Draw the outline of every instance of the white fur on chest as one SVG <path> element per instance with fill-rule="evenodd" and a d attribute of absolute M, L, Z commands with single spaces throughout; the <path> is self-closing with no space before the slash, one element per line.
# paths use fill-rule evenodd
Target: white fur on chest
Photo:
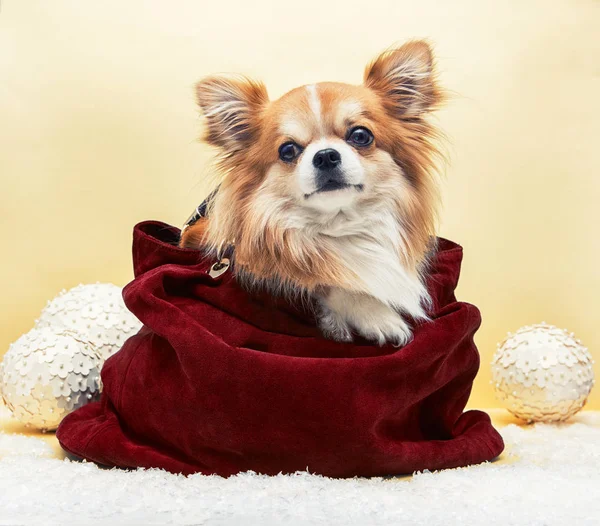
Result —
<path fill-rule="evenodd" d="M 336 254 L 345 266 L 358 276 L 357 289 L 376 298 L 385 303 L 416 318 L 426 317 L 423 307 L 429 299 L 420 275 L 405 268 L 402 263 L 400 255 L 404 249 L 403 232 L 391 213 L 379 210 L 363 214 L 341 212 L 319 228 L 319 235 L 327 236 L 336 248 Z"/>
<path fill-rule="evenodd" d="M 286 228 L 300 233 L 306 242 L 318 247 L 322 244 L 327 246 L 350 272 L 357 276 L 357 282 L 351 284 L 350 292 L 370 295 L 395 310 L 404 312 L 417 319 L 427 318 L 424 308 L 430 300 L 419 273 L 408 269 L 402 264 L 401 255 L 405 250 L 404 240 L 406 236 L 394 214 L 392 204 L 385 201 L 369 206 L 359 203 L 350 208 L 339 208 L 328 213 L 302 207 L 293 207 L 283 210 L 280 206 L 280 201 L 267 192 L 260 193 L 254 208 L 261 211 L 263 227 L 276 217 L 279 224 Z"/>

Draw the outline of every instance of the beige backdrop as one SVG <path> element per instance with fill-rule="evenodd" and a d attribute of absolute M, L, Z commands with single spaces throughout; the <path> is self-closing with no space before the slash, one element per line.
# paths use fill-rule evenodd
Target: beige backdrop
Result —
<path fill-rule="evenodd" d="M 274 97 L 297 85 L 324 80 L 359 82 L 366 62 L 383 48 L 412 37 L 427 37 L 436 45 L 443 83 L 457 94 L 438 119 L 452 140 L 452 162 L 444 182 L 445 207 L 441 232 L 466 247 L 459 296 L 481 307 L 484 321 L 477 338 L 483 362 L 470 405 L 487 407 L 496 404 L 489 382 L 489 362 L 497 341 L 520 326 L 543 320 L 574 331 L 600 358 L 598 236 L 600 189 L 600 97 L 600 2 L 593 0 L 428 1 L 384 0 L 329 2 L 324 0 L 280 1 L 65 1 L 2 0 L 0 15 L 0 291 L 0 353 L 32 324 L 43 305 L 62 288 L 99 280 L 124 284 L 131 278 L 130 235 L 133 223 L 151 217 L 179 225 L 206 194 L 203 180 L 210 152 L 195 142 L 200 129 L 192 94 L 193 82 L 209 72 L 236 71 L 264 79 Z M 591 406 L 600 409 L 600 386 L 592 395 Z"/>

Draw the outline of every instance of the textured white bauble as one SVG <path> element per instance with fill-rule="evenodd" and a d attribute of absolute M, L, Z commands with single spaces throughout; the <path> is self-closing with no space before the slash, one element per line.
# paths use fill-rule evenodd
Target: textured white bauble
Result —
<path fill-rule="evenodd" d="M 17 419 L 25 424 L 44 430 L 54 430 L 65 415 L 99 396 L 101 388 L 100 379 L 100 371 L 104 360 L 91 343 L 82 340 L 75 334 L 63 329 L 47 328 L 34 328 L 11 345 L 0 365 L 0 390 L 5 403 Z"/>
<path fill-rule="evenodd" d="M 509 333 L 506 339 L 499 344 L 492 362 L 492 379 L 498 398 L 504 402 L 508 410 L 516 416 L 529 422 L 538 421 L 548 422 L 565 420 L 573 415 L 583 407 L 594 384 L 593 361 L 589 352 L 571 332 L 543 323 L 523 327 L 514 334 Z"/>
<path fill-rule="evenodd" d="M 67 291 L 63 291 L 46 305 L 36 323 L 37 328 L 49 327 L 69 330 L 80 336 L 81 339 L 94 345 L 104 360 L 120 349 L 127 338 L 137 332 L 141 328 L 141 323 L 126 307 L 122 298 L 122 289 L 114 284 L 102 283 L 78 285 Z"/>

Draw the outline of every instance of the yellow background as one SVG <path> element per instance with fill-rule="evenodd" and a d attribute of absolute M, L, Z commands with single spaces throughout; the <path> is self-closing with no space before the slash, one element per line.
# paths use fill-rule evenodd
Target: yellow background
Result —
<path fill-rule="evenodd" d="M 592 0 L 429 1 L 383 0 L 329 2 L 324 0 L 278 1 L 259 0 L 187 1 L 48 1 L 2 0 L 0 18 L 0 352 L 30 327 L 44 304 L 62 288 L 99 280 L 123 284 L 131 279 L 130 234 L 135 222 L 153 217 L 179 226 L 207 192 L 203 182 L 211 152 L 194 142 L 200 128 L 192 93 L 192 83 L 206 74 L 225 71 L 242 72 L 264 80 L 275 98 L 294 86 L 324 80 L 359 83 L 365 63 L 384 48 L 412 37 L 428 37 L 436 46 L 443 84 L 455 93 L 454 99 L 438 117 L 451 140 L 451 162 L 443 186 L 445 203 L 441 233 L 466 247 L 459 296 L 481 307 L 484 321 L 477 338 L 483 362 L 470 405 L 491 406 L 496 404 L 489 380 L 489 363 L 497 341 L 520 326 L 543 320 L 574 331 L 600 359 L 599 269 L 600 137 L 600 2 Z M 591 396 L 591 408 L 600 409 L 600 387 Z"/>

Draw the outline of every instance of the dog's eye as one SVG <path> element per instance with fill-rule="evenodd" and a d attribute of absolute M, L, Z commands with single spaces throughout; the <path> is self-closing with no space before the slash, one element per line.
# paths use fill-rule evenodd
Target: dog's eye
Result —
<path fill-rule="evenodd" d="M 374 138 L 371 131 L 364 127 L 356 127 L 351 130 L 348 135 L 346 140 L 350 143 L 357 146 L 366 146 L 372 143 Z"/>
<path fill-rule="evenodd" d="M 287 162 L 291 162 L 300 154 L 302 150 L 300 146 L 293 142 L 286 142 L 280 146 L 279 151 L 279 156 L 282 161 Z"/>

